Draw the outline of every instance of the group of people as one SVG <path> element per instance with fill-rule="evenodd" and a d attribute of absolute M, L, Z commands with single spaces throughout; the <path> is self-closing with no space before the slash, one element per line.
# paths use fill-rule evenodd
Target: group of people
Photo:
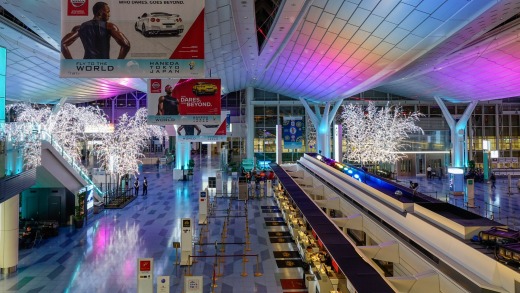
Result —
<path fill-rule="evenodd" d="M 134 182 L 134 191 L 135 196 L 138 196 L 140 187 L 139 178 L 137 177 Z M 143 196 L 147 195 L 148 184 L 147 179 L 145 176 L 142 183 L 143 188 L 142 190 L 142 194 Z M 128 191 L 129 178 L 126 178 L 125 182 L 125 186 Z"/>
<path fill-rule="evenodd" d="M 142 196 L 148 195 L 147 194 L 148 184 L 147 179 L 148 178 L 144 177 L 142 186 L 143 184 Z M 134 185 L 135 195 L 138 196 L 139 192 L 140 185 L 139 182 L 139 178 L 135 178 L 137 179 L 134 181 Z"/>
<path fill-rule="evenodd" d="M 246 178 L 246 182 L 251 182 L 249 181 L 254 180 L 256 184 L 259 184 L 261 180 L 262 181 L 270 180 L 274 180 L 275 176 L 274 172 L 272 171 L 267 170 L 267 171 L 262 170 L 258 172 L 254 169 L 249 172 L 244 169 L 242 169 L 242 175 Z"/>
<path fill-rule="evenodd" d="M 472 168 L 468 170 L 468 171 L 465 175 L 465 179 L 474 179 L 475 182 L 484 182 L 484 173 L 482 169 L 478 168 Z"/>

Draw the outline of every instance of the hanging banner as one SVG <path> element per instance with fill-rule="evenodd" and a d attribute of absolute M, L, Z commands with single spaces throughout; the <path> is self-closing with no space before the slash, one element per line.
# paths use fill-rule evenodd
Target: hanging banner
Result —
<path fill-rule="evenodd" d="M 61 48 L 60 77 L 137 77 L 141 78 L 174 77 L 190 77 L 199 78 L 204 77 L 204 0 L 159 1 L 113 0 L 98 1 L 94 0 L 61 0 Z"/>
<path fill-rule="evenodd" d="M 303 128 L 304 124 L 301 116 L 297 117 L 291 116 L 287 116 L 289 117 L 284 117 L 283 122 L 283 132 L 284 148 L 289 149 L 297 149 L 302 148 L 303 132 Z"/>
<path fill-rule="evenodd" d="M 148 124 L 157 125 L 181 125 L 185 124 L 190 125 L 221 125 L 221 83 L 220 79 L 150 79 L 148 82 L 147 109 L 148 107 Z"/>
<path fill-rule="evenodd" d="M 202 142 L 219 142 L 227 140 L 227 116 L 230 111 L 221 111 L 221 123 L 218 125 L 175 125 L 175 134 L 177 141 Z"/>

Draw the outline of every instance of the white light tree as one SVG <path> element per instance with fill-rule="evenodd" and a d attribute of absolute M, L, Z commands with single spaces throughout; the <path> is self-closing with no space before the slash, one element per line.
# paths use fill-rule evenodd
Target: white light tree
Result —
<path fill-rule="evenodd" d="M 151 137 L 163 137 L 167 135 L 166 131 L 159 126 L 151 125 L 147 125 L 147 109 L 141 107 L 133 117 L 125 113 L 119 119 L 114 132 L 105 134 L 102 139 L 102 144 L 98 151 L 98 155 L 105 169 L 111 174 L 119 176 L 122 175 L 136 175 L 139 171 L 139 164 L 143 163 L 139 160 L 144 157 L 143 151 Z"/>
<path fill-rule="evenodd" d="M 11 135 L 20 136 L 15 141 L 23 144 L 24 162 L 26 168 L 33 168 L 37 166 L 41 163 L 41 132 L 44 131 L 50 135 L 53 141 L 63 148 L 64 152 L 70 156 L 76 163 L 76 165 L 82 167 L 83 171 L 87 170 L 79 163 L 81 158 L 82 143 L 86 141 L 87 137 L 85 130 L 90 125 L 101 125 L 108 124 L 106 116 L 101 109 L 92 106 L 84 107 L 77 107 L 71 104 L 63 104 L 55 113 L 48 106 L 39 106 L 26 103 L 19 103 L 10 105 L 6 108 L 15 112 L 17 123 L 9 123 L 10 131 Z M 97 134 L 90 134 L 90 139 L 97 139 Z"/>
<path fill-rule="evenodd" d="M 347 143 L 347 152 L 345 156 L 348 161 L 363 163 L 394 163 L 404 157 L 401 152 L 406 145 L 405 141 L 408 137 L 408 133 L 417 132 L 424 134 L 423 130 L 415 124 L 423 114 L 416 112 L 404 114 L 401 106 L 391 106 L 387 103 L 385 107 L 378 109 L 372 101 L 366 106 L 349 104 L 343 107 L 343 111 L 341 116 L 344 133 Z"/>
<path fill-rule="evenodd" d="M 309 115 L 306 115 L 306 119 L 305 126 L 307 128 L 307 132 L 306 145 L 309 147 L 307 148 L 313 149 L 313 152 L 317 152 L 316 147 L 317 139 L 316 130 L 313 123 L 310 118 Z"/>
<path fill-rule="evenodd" d="M 17 121 L 12 123 L 8 123 L 5 125 L 5 129 L 13 148 L 22 150 L 22 155 L 24 162 L 24 169 L 31 169 L 41 164 L 41 144 L 40 131 L 42 127 L 48 119 L 51 113 L 50 109 L 46 107 L 41 107 L 37 108 L 28 103 L 19 103 L 15 104 L 6 105 L 6 113 L 12 112 L 16 113 Z"/>

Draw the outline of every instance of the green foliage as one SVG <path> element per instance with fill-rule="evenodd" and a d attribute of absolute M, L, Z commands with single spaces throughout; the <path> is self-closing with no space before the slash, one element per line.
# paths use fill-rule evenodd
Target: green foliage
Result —
<path fill-rule="evenodd" d="M 81 221 L 83 220 L 85 216 L 84 212 L 85 204 L 86 191 L 77 194 L 78 199 L 78 203 L 75 208 L 75 213 L 74 217 L 76 221 Z"/>

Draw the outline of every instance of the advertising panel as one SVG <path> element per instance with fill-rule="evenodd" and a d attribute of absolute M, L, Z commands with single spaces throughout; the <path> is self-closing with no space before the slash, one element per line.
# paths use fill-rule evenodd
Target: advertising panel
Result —
<path fill-rule="evenodd" d="M 142 78 L 175 77 L 189 77 L 200 78 L 204 76 L 204 0 L 162 0 L 158 1 L 144 0 L 104 0 L 103 2 L 95 0 L 61 0 L 61 48 L 60 77 L 138 77 Z"/>
<path fill-rule="evenodd" d="M 289 149 L 298 149 L 302 147 L 303 131 L 303 121 L 301 116 L 299 117 L 284 117 L 283 122 L 283 132 L 284 148 Z"/>
<path fill-rule="evenodd" d="M 175 133 L 177 141 L 202 142 L 218 142 L 227 140 L 227 116 L 230 111 L 222 111 L 221 116 L 221 120 L 219 125 L 174 125 Z"/>
<path fill-rule="evenodd" d="M 220 79 L 150 79 L 148 82 L 148 94 L 147 98 L 148 110 L 148 124 L 157 125 L 169 125 L 176 124 L 181 125 L 185 124 L 190 125 L 221 125 L 221 83 Z"/>

